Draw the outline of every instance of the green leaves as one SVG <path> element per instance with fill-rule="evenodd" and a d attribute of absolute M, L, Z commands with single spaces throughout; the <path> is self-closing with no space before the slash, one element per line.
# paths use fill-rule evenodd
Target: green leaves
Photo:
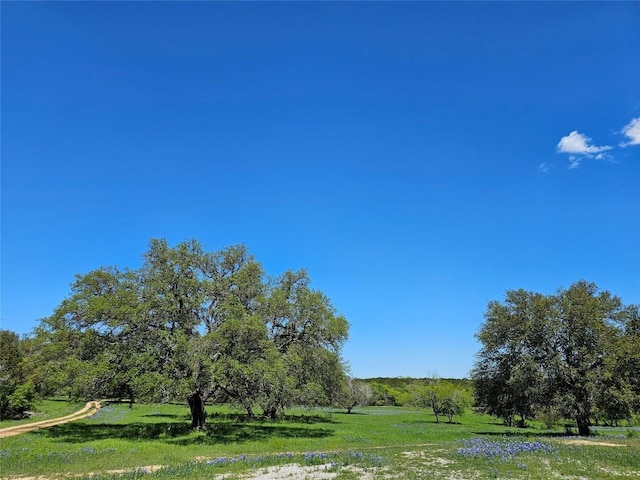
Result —
<path fill-rule="evenodd" d="M 447 416 L 449 424 L 453 422 L 453 417 L 463 414 L 465 409 L 471 406 L 472 402 L 472 395 L 467 389 L 444 380 L 435 377 L 426 380 L 425 384 L 413 386 L 412 401 L 417 406 L 427 408 L 431 408 L 438 424 L 442 415 Z"/>
<path fill-rule="evenodd" d="M 619 400 L 608 405 L 602 392 L 608 391 L 615 398 L 629 404 L 631 397 L 631 367 L 624 359 L 637 357 L 640 343 L 629 344 L 629 334 L 621 327 L 633 324 L 638 307 L 623 307 L 620 299 L 607 292 L 599 292 L 596 284 L 580 281 L 550 296 L 520 290 L 507 292 L 504 303 L 490 302 L 485 316 L 486 320 L 477 336 L 483 345 L 473 372 L 479 404 L 489 413 L 502 417 L 510 425 L 517 414 L 523 420 L 539 412 L 555 410 L 575 419 L 582 435 L 588 433 L 588 426 L 598 408 L 611 409 L 614 404 L 617 412 L 631 411 L 620 407 Z M 629 381 L 612 381 L 614 376 L 619 379 L 626 375 Z M 635 395 L 640 395 L 640 391 L 636 388 Z"/>
<path fill-rule="evenodd" d="M 139 397 L 150 400 L 168 400 L 185 395 L 195 388 L 201 388 L 218 399 L 231 400 L 250 410 L 257 404 L 270 411 L 299 402 L 330 402 L 345 376 L 339 350 L 349 334 L 346 318 L 337 315 L 327 296 L 310 288 L 310 279 L 305 271 L 289 271 L 270 280 L 244 245 L 231 246 L 218 252 L 206 252 L 198 241 L 192 240 L 170 247 L 165 239 L 151 239 L 141 269 L 122 271 L 114 267 L 104 267 L 75 278 L 70 296 L 62 302 L 51 317 L 43 320 L 36 341 L 41 345 L 39 379 L 46 378 L 45 372 L 57 371 L 56 379 L 39 382 L 47 391 L 64 389 L 74 397 L 120 396 Z"/>
<path fill-rule="evenodd" d="M 25 340 L 20 339 L 19 335 L 7 330 L 0 330 L 0 419 L 19 418 L 33 406 L 36 394 L 33 382 L 27 380 L 27 370 L 25 364 Z"/>

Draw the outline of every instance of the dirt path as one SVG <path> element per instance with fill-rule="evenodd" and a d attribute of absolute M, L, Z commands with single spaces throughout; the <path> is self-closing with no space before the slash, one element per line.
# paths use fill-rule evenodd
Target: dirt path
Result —
<path fill-rule="evenodd" d="M 43 428 L 46 428 L 84 418 L 93 415 L 98 412 L 101 406 L 100 401 L 91 401 L 86 404 L 84 408 L 72 414 L 62 417 L 26 424 L 0 429 L 0 438 L 12 436 L 24 433 Z"/>

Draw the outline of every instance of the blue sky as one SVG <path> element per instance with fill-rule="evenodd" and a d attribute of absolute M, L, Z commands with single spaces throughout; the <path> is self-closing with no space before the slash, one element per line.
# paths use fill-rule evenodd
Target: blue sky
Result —
<path fill-rule="evenodd" d="M 195 237 L 210 251 L 243 242 L 270 274 L 306 267 L 314 287 L 323 291 L 352 324 L 344 354 L 354 376 L 466 376 L 479 346 L 474 339 L 489 300 L 501 300 L 507 290 L 523 288 L 548 294 L 583 278 L 621 297 L 626 304 L 640 302 L 640 2 L 490 3 L 340 3 L 2 2 L 2 179 L 2 327 L 26 334 L 67 296 L 74 275 L 108 265 L 137 268 L 151 238 L 164 237 L 172 244 Z"/>

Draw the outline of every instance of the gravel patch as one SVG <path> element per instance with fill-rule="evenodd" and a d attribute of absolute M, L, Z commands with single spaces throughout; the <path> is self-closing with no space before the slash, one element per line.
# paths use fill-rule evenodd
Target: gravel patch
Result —
<path fill-rule="evenodd" d="M 350 466 L 336 469 L 332 464 L 328 464 L 311 466 L 304 466 L 297 464 L 289 464 L 285 465 L 269 467 L 261 469 L 257 472 L 242 476 L 242 480 L 331 480 L 337 477 L 341 470 L 347 470 L 356 474 L 360 480 L 373 480 L 373 475 L 372 471 Z"/>

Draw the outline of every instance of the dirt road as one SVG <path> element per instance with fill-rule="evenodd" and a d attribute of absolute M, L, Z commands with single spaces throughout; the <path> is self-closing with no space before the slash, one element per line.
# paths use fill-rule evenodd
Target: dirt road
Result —
<path fill-rule="evenodd" d="M 91 401 L 86 404 L 84 408 L 72 414 L 62 417 L 26 424 L 0 429 L 0 438 L 12 436 L 43 428 L 46 428 L 84 418 L 93 415 L 98 412 L 101 406 L 100 401 Z"/>

